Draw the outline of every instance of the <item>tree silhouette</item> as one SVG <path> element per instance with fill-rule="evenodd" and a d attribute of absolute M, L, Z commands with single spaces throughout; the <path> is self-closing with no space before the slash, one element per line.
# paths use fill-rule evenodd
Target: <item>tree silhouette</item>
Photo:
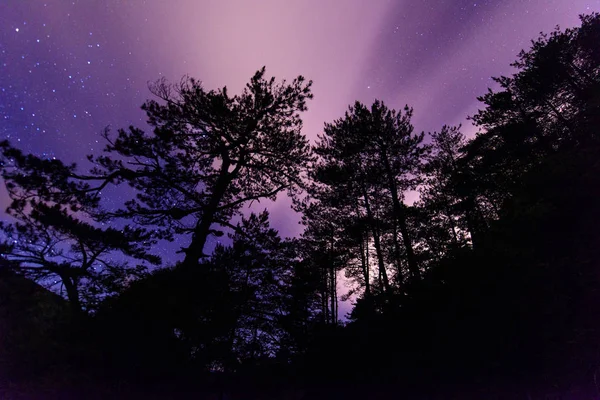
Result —
<path fill-rule="evenodd" d="M 521 52 L 517 61 L 513 65 L 519 71 L 511 77 L 493 78 L 500 84 L 501 90 L 497 92 L 491 90 L 479 99 L 487 106 L 473 117 L 474 124 L 485 130 L 468 145 L 467 158 L 477 178 L 476 186 L 481 199 L 485 199 L 488 205 L 497 210 L 516 187 L 522 174 L 535 167 L 545 158 L 574 146 L 593 145 L 597 140 L 596 124 L 599 107 L 597 99 L 599 77 L 597 67 L 597 49 L 590 45 L 590 40 L 599 38 L 598 15 L 581 16 L 582 26 L 562 31 L 557 29 L 549 35 L 542 34 L 540 38 L 534 41 L 530 50 Z"/>
<path fill-rule="evenodd" d="M 324 322 L 334 325 L 338 324 L 339 316 L 338 310 L 339 298 L 337 291 L 339 271 L 346 266 L 348 248 L 340 246 L 340 235 L 342 235 L 342 227 L 338 224 L 339 216 L 333 208 L 322 208 L 320 204 L 314 203 L 304 209 L 303 223 L 307 226 L 301 238 L 305 253 L 306 261 L 319 279 L 318 286 L 320 297 L 321 312 Z"/>
<path fill-rule="evenodd" d="M 101 326 L 121 326 L 120 332 L 109 332 L 111 347 L 107 361 L 112 368 L 134 369 L 135 364 L 145 373 L 153 373 L 156 368 L 170 374 L 169 370 L 178 371 L 182 365 L 192 365 L 201 370 L 235 371 L 264 365 L 281 359 L 284 363 L 303 350 L 299 333 L 308 329 L 313 318 L 315 288 L 307 281 L 298 281 L 307 277 L 296 253 L 296 242 L 281 239 L 277 231 L 269 227 L 267 212 L 242 219 L 230 236 L 231 246 L 217 246 L 211 258 L 203 260 L 201 269 L 185 265 L 155 272 L 106 304 L 100 311 Z M 138 360 L 146 360 L 141 367 Z M 151 348 L 158 350 L 148 354 Z"/>
<path fill-rule="evenodd" d="M 391 293 L 392 287 L 387 266 L 391 263 L 396 267 L 398 283 L 404 282 L 403 266 L 405 262 L 412 277 L 419 278 L 420 272 L 415 254 L 412 234 L 407 221 L 407 207 L 401 202 L 404 191 L 416 188 L 420 175 L 424 155 L 429 149 L 422 144 L 424 134 L 414 135 L 410 119 L 413 111 L 406 107 L 404 114 L 389 109 L 377 100 L 370 109 L 360 103 L 353 104 L 343 118 L 326 125 L 324 133 L 319 139 L 314 151 L 319 157 L 312 176 L 316 183 L 311 190 L 311 195 L 324 207 L 338 210 L 328 218 L 343 227 L 346 247 L 353 243 L 352 248 L 345 247 L 346 253 L 353 253 L 354 257 L 347 255 L 346 263 L 353 259 L 361 264 L 362 278 L 366 291 L 370 292 L 370 266 L 366 263 L 369 244 L 367 237 L 372 239 L 380 283 L 386 293 Z M 387 241 L 392 244 L 387 251 Z"/>
<path fill-rule="evenodd" d="M 77 180 L 75 165 L 67 166 L 57 160 L 46 160 L 30 155 L 26 156 L 6 142 L 2 142 L 2 173 L 11 201 L 6 213 L 15 221 L 0 223 L 4 236 L 2 241 L 3 255 L 19 272 L 49 287 L 60 287 L 60 293 L 64 289 L 71 304 L 76 310 L 95 308 L 104 296 L 119 293 L 129 280 L 141 277 L 148 263 L 132 266 L 132 260 L 146 261 L 155 265 L 160 263 L 160 258 L 146 252 L 155 241 L 151 234 L 140 229 L 134 229 L 127 226 L 122 229 L 106 228 L 94 222 L 94 215 L 98 208 L 99 197 L 95 196 L 88 185 Z M 120 263 L 118 253 L 126 257 Z"/>
<path fill-rule="evenodd" d="M 310 160 L 310 149 L 306 138 L 300 131 L 302 124 L 299 113 L 306 110 L 306 101 L 312 98 L 310 83 L 300 76 L 291 83 L 276 83 L 274 78 L 266 79 L 264 67 L 253 76 L 241 95 L 230 96 L 226 87 L 218 90 L 207 91 L 194 78 L 185 78 L 179 85 L 170 85 L 161 79 L 150 88 L 160 101 L 150 100 L 142 106 L 154 131 L 146 133 L 139 129 L 120 130 L 115 140 L 105 136 L 109 142 L 104 156 L 91 158 L 98 166 L 93 172 L 96 178 L 115 183 L 125 182 L 137 191 L 137 196 L 126 204 L 125 208 L 112 214 L 145 226 L 160 226 L 166 238 L 175 234 L 191 234 L 191 242 L 184 250 L 186 264 L 195 264 L 204 254 L 205 242 L 210 235 L 222 235 L 221 228 L 232 228 L 230 221 L 245 204 L 263 199 L 273 199 L 285 189 L 293 193 L 301 183 L 302 171 Z"/>
<path fill-rule="evenodd" d="M 419 204 L 424 213 L 425 219 L 421 228 L 429 232 L 424 235 L 429 248 L 438 254 L 444 256 L 449 250 L 465 245 L 469 236 L 472 242 L 476 242 L 475 220 L 478 213 L 473 207 L 474 202 L 469 198 L 468 186 L 465 181 L 466 175 L 463 167 L 464 147 L 467 142 L 459 127 L 443 126 L 441 130 L 430 134 L 432 150 L 427 158 L 424 182 L 420 189 L 420 197 Z"/>

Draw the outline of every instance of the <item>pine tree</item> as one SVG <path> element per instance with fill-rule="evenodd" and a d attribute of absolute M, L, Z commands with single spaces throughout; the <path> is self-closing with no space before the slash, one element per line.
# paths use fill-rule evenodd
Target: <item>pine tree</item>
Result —
<path fill-rule="evenodd" d="M 128 130 L 120 130 L 115 140 L 105 135 L 109 142 L 104 156 L 90 159 L 98 165 L 90 178 L 115 183 L 127 182 L 137 193 L 136 197 L 127 203 L 125 208 L 112 214 L 145 226 L 159 226 L 167 239 L 174 234 L 187 234 L 191 236 L 190 244 L 182 250 L 185 254 L 184 264 L 195 264 L 204 255 L 204 248 L 209 235 L 223 235 L 223 228 L 232 228 L 231 218 L 239 213 L 243 205 L 264 199 L 274 200 L 281 191 L 294 192 L 301 183 L 302 174 L 311 157 L 307 139 L 300 131 L 302 124 L 299 113 L 306 110 L 306 101 L 312 98 L 310 83 L 300 76 L 291 83 L 276 83 L 274 78 L 266 79 L 264 67 L 255 74 L 240 95 L 230 96 L 227 88 L 207 91 L 194 78 L 185 78 L 179 85 L 171 85 L 162 80 L 150 88 L 159 100 L 150 100 L 142 106 L 154 131 L 147 133 L 133 126 Z"/>
<path fill-rule="evenodd" d="M 94 219 L 98 211 L 100 198 L 90 186 L 78 180 L 75 165 L 66 166 L 60 160 L 42 159 L 32 155 L 24 155 L 21 151 L 10 146 L 9 142 L 1 142 L 2 167 L 1 171 L 11 202 L 6 212 L 13 220 L 0 223 L 0 228 L 3 232 L 3 256 L 20 273 L 62 293 L 63 289 L 73 308 L 78 311 L 94 309 L 104 297 L 118 293 L 126 286 L 129 280 L 143 276 L 146 266 L 160 264 L 160 258 L 146 252 L 155 241 L 150 232 L 126 226 L 122 229 L 107 227 Z M 143 263 L 135 266 L 136 259 Z"/>

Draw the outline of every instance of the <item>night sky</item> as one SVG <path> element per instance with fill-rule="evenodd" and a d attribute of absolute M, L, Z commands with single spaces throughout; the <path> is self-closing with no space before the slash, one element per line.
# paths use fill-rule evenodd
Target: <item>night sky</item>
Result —
<path fill-rule="evenodd" d="M 139 107 L 148 96 L 147 83 L 163 76 L 174 82 L 187 74 L 202 80 L 207 88 L 226 86 L 237 93 L 256 70 L 265 64 L 269 75 L 290 80 L 300 74 L 314 81 L 314 98 L 304 116 L 304 132 L 310 138 L 315 138 L 325 122 L 341 117 L 347 106 L 357 99 L 369 103 L 375 98 L 382 99 L 396 109 L 408 104 L 415 108 L 414 124 L 418 131 L 438 130 L 443 124 L 461 123 L 479 107 L 475 98 L 493 84 L 489 77 L 511 73 L 510 61 L 541 31 L 549 31 L 557 24 L 563 28 L 578 25 L 578 14 L 600 10 L 600 0 L 518 0 L 496 1 L 431 0 L 426 1 L 342 0 L 95 0 L 77 1 L 55 0 L 0 0 L 0 138 L 7 138 L 26 151 L 85 164 L 85 154 L 97 152 L 104 146 L 99 134 L 108 124 L 114 129 L 131 125 L 144 126 L 145 117 Z M 270 206 L 273 225 L 285 235 L 293 235 L 302 230 L 285 200 Z M 0 193 L 0 208 L 7 206 L 6 193 Z M 122 199 L 122 193 L 118 191 L 111 197 L 116 205 Z M 475 129 L 467 124 L 462 131 L 472 135 Z"/>

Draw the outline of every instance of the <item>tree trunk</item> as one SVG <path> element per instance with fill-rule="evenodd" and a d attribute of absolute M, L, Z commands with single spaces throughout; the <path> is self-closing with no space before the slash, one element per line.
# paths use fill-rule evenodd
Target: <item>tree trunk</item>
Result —
<path fill-rule="evenodd" d="M 480 246 L 480 241 L 479 230 L 476 223 L 475 219 L 474 214 L 476 214 L 476 206 L 474 201 L 470 197 L 465 201 L 467 202 L 466 207 L 465 213 L 467 224 L 467 228 L 470 234 L 472 247 L 475 249 Z"/>
<path fill-rule="evenodd" d="M 370 280 L 369 274 L 368 255 L 368 233 L 365 246 L 365 241 L 361 237 L 360 244 L 360 249 L 361 263 L 363 275 L 363 278 L 365 282 L 365 298 L 371 297 Z"/>
<path fill-rule="evenodd" d="M 65 288 L 69 302 L 72 308 L 77 314 L 83 312 L 76 280 L 65 276 L 61 276 L 61 279 Z"/>
<path fill-rule="evenodd" d="M 210 233 L 210 229 L 214 221 L 214 218 L 223 197 L 233 177 L 229 172 L 230 162 L 223 161 L 220 170 L 219 175 L 209 202 L 203 211 L 201 219 L 197 224 L 192 235 L 192 239 L 190 245 L 184 250 L 185 256 L 183 264 L 187 266 L 195 266 L 200 258 L 205 256 L 204 249 L 206 242 Z"/>
<path fill-rule="evenodd" d="M 448 206 L 446 206 L 446 212 L 450 227 L 451 230 L 453 243 L 455 247 L 458 247 L 458 238 L 455 225 L 452 214 L 450 211 Z"/>
<path fill-rule="evenodd" d="M 408 268 L 413 278 L 420 278 L 420 272 L 417 264 L 411 239 L 408 231 L 404 206 L 405 205 L 400 203 L 397 186 L 387 155 L 384 150 L 381 155 L 383 160 L 388 178 L 388 182 L 389 188 L 392 198 L 394 213 L 396 221 L 400 229 L 404 246 L 406 248 Z"/>
<path fill-rule="evenodd" d="M 336 325 L 337 323 L 338 318 L 337 309 L 337 292 L 336 287 L 337 283 L 335 267 L 334 269 L 332 266 L 331 271 L 331 300 L 330 298 L 331 304 L 331 319 L 332 325 Z"/>
<path fill-rule="evenodd" d="M 400 251 L 400 245 L 398 239 L 398 233 L 397 229 L 396 224 L 393 224 L 393 229 L 392 231 L 394 247 L 394 256 L 396 260 L 396 265 L 398 277 L 397 281 L 400 286 L 404 283 L 404 277 L 402 269 L 402 263 Z"/>
<path fill-rule="evenodd" d="M 363 192 L 365 204 L 365 208 L 367 213 L 367 217 L 372 227 L 372 230 L 375 248 L 378 261 L 379 272 L 380 272 L 383 282 L 384 289 L 387 293 L 391 293 L 391 290 L 383 257 L 380 241 L 379 231 L 375 225 L 375 219 L 374 219 L 366 191 L 363 186 Z"/>
<path fill-rule="evenodd" d="M 324 321 L 329 324 L 329 307 L 328 303 L 329 299 L 329 276 L 327 267 L 323 266 L 322 276 L 324 279 L 321 286 L 322 288 L 322 309 L 324 316 Z"/>
<path fill-rule="evenodd" d="M 368 255 L 369 239 L 368 230 L 360 229 L 359 247 L 361 262 L 361 267 L 365 284 L 365 298 L 369 298 L 371 295 L 369 263 Z M 359 201 L 358 200 L 355 204 L 357 218 L 362 218 Z"/>
<path fill-rule="evenodd" d="M 337 302 L 336 283 L 337 285 L 335 263 L 333 238 L 332 236 L 330 246 L 330 252 L 329 275 L 329 283 L 330 297 L 331 317 L 331 321 L 332 325 L 337 325 L 337 313 L 336 308 Z"/>

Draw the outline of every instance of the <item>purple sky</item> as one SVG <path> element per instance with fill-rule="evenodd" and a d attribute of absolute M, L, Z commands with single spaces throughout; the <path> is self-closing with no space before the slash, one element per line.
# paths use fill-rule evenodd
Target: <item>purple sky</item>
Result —
<path fill-rule="evenodd" d="M 144 115 L 138 108 L 148 96 L 147 83 L 163 76 L 175 81 L 185 74 L 201 79 L 207 88 L 226 86 L 236 93 L 257 69 L 266 64 L 268 74 L 290 79 L 299 74 L 313 80 L 315 97 L 304 116 L 306 136 L 315 138 L 325 122 L 340 117 L 348 105 L 357 99 L 369 103 L 377 97 L 396 109 L 408 104 L 415 108 L 414 124 L 417 130 L 437 130 L 444 124 L 459 124 L 478 108 L 476 96 L 484 93 L 491 84 L 490 77 L 511 73 L 509 63 L 541 31 L 548 31 L 558 24 L 563 28 L 578 24 L 577 14 L 600 10 L 600 0 L 529 0 L 486 1 L 438 0 L 421 1 L 359 0 L 96 0 L 77 1 L 55 0 L 5 0 L 0 3 L 0 138 L 8 137 L 15 144 L 27 151 L 79 162 L 90 152 L 96 152 L 103 147 L 99 134 L 105 126 L 124 127 L 130 124 L 144 126 Z M 300 230 L 286 200 L 269 205 L 273 225 L 285 235 L 297 234 Z M 6 195 L 0 191 L 0 208 L 6 208 Z M 465 125 L 464 133 L 473 134 L 473 128 Z"/>

